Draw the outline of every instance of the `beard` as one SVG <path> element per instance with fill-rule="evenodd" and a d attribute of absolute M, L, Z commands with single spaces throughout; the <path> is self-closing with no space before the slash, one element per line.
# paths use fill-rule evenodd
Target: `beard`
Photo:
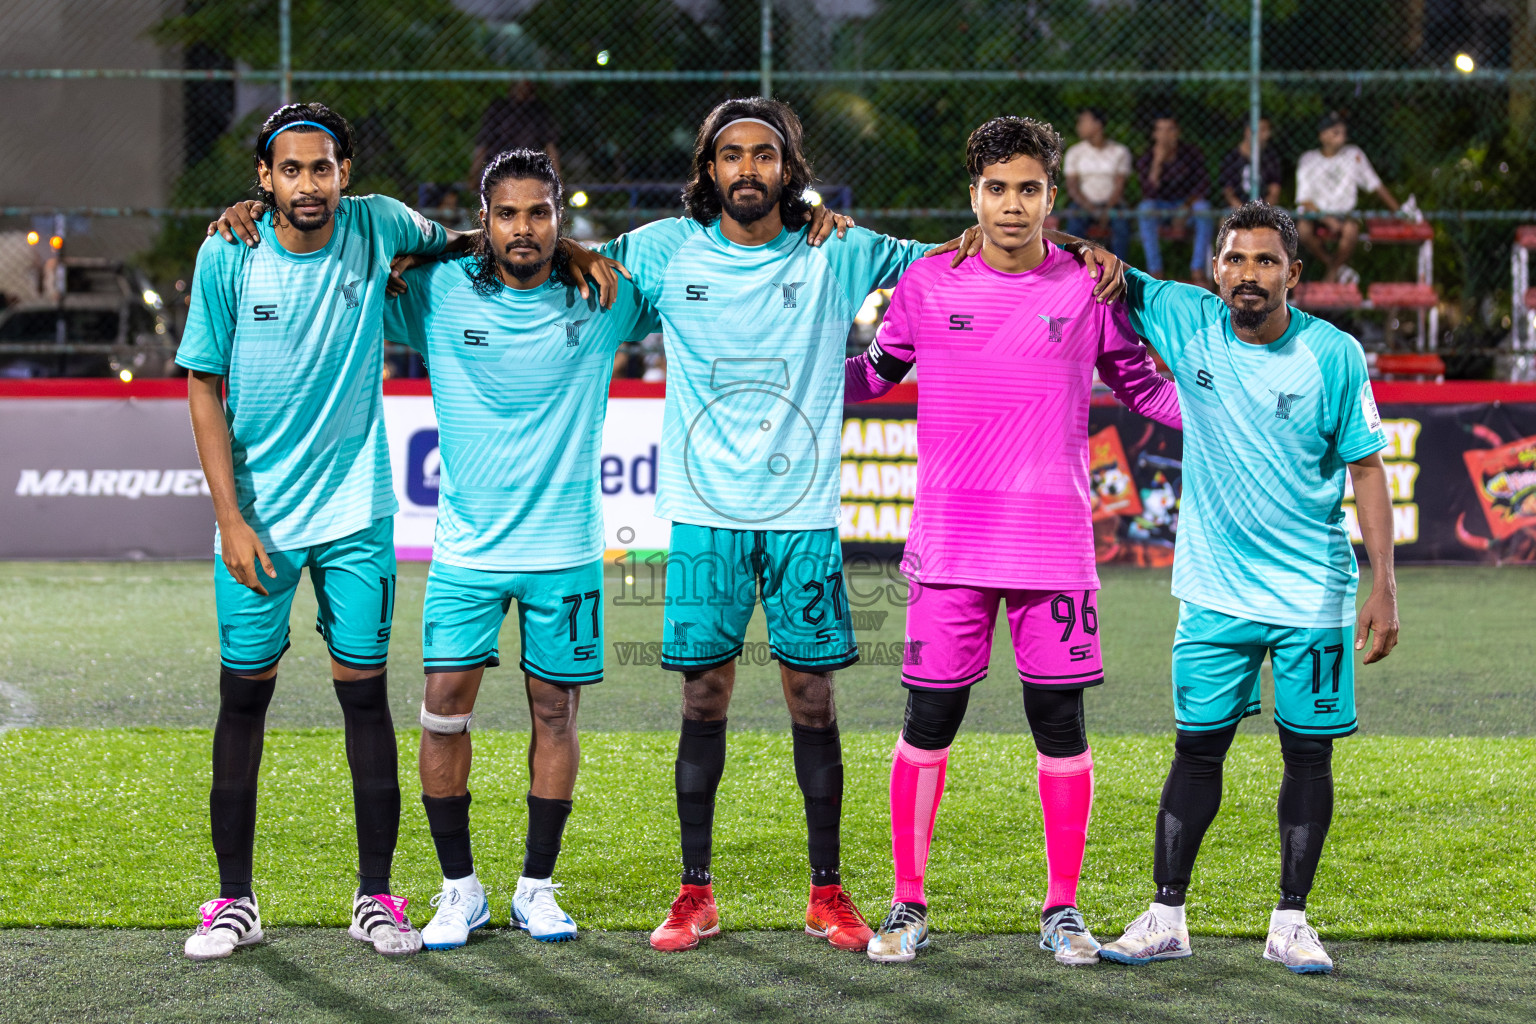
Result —
<path fill-rule="evenodd" d="M 1271 300 L 1270 294 L 1262 289 L 1247 288 L 1242 291 L 1234 291 L 1229 298 L 1223 298 L 1229 308 L 1234 328 L 1247 331 L 1254 331 L 1260 328 L 1274 311 L 1278 309 L 1282 301 L 1281 297 Z M 1253 295 L 1260 298 L 1264 304 L 1257 308 L 1240 306 L 1235 303 L 1240 295 Z"/>
<path fill-rule="evenodd" d="M 497 254 L 497 263 L 504 272 L 519 281 L 527 281 L 543 272 L 552 262 L 555 252 L 555 247 L 551 247 L 548 252 L 541 252 L 539 258 L 531 261 L 514 261 L 507 256 L 513 245 L 518 243 L 529 244 L 523 239 L 514 239 L 503 252 Z"/>
<path fill-rule="evenodd" d="M 748 183 L 739 181 L 732 185 L 730 192 L 720 196 L 723 209 L 737 222 L 743 224 L 750 224 L 760 220 L 779 205 L 783 186 L 760 182 L 751 183 L 762 190 L 761 199 L 738 202 L 733 198 L 739 188 Z"/>
<path fill-rule="evenodd" d="M 334 216 L 334 207 L 328 200 L 317 209 L 311 207 L 300 213 L 292 203 L 285 207 L 278 203 L 278 209 L 288 224 L 298 231 L 309 232 L 324 228 Z"/>

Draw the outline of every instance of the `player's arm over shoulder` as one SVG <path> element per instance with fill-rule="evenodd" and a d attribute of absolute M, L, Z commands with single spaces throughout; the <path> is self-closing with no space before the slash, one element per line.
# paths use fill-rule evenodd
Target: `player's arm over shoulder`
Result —
<path fill-rule="evenodd" d="M 596 248 L 600 254 L 621 263 L 628 269 L 639 292 L 651 301 L 659 300 L 667 264 L 682 246 L 703 228 L 697 222 L 687 217 L 676 217 L 652 222 L 626 232 Z"/>
<path fill-rule="evenodd" d="M 433 316 L 449 294 L 459 286 L 472 287 L 468 274 L 471 265 L 464 260 L 453 260 L 415 267 L 405 271 L 403 276 L 408 286 L 405 293 L 385 302 L 385 339 L 407 345 L 424 356 L 427 352 L 427 340 Z"/>
<path fill-rule="evenodd" d="M 445 227 L 426 218 L 402 202 L 387 196 L 371 194 L 358 197 L 343 197 L 343 202 L 350 202 L 365 210 L 372 223 L 383 234 L 384 248 L 395 256 L 412 254 L 435 255 L 442 252 L 450 234 Z"/>
<path fill-rule="evenodd" d="M 1141 337 L 1149 341 L 1170 367 L 1174 369 L 1184 344 L 1193 333 L 1220 321 L 1222 314 L 1221 300 L 1205 288 L 1191 284 L 1157 279 L 1134 267 L 1126 266 L 1124 299 L 1132 328 Z"/>
<path fill-rule="evenodd" d="M 854 226 L 841 239 L 834 233 L 819 249 L 837 276 L 855 309 L 859 307 L 870 292 L 878 288 L 890 287 L 936 245 L 884 235 L 861 226 Z"/>

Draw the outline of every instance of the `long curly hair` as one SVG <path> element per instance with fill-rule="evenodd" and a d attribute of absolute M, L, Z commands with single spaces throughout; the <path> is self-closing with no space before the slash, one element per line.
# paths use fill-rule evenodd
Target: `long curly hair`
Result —
<path fill-rule="evenodd" d="M 709 173 L 709 164 L 715 160 L 715 139 L 723 127 L 736 119 L 747 117 L 759 119 L 773 125 L 783 138 L 783 162 L 789 178 L 784 184 L 779 205 L 782 220 L 786 226 L 798 227 L 805 219 L 811 207 L 802 194 L 814 181 L 814 174 L 803 153 L 803 130 L 799 118 L 789 106 L 781 101 L 758 97 L 744 97 L 724 101 L 711 110 L 700 127 L 694 146 L 693 175 L 682 192 L 685 212 L 699 223 L 709 225 L 720 218 L 722 205 L 719 189 Z"/>
<path fill-rule="evenodd" d="M 565 225 L 564 215 L 565 187 L 549 156 L 543 151 L 527 149 L 501 151 L 489 161 L 482 175 L 479 191 L 481 213 L 489 211 L 489 197 L 503 181 L 514 179 L 531 179 L 544 183 L 549 189 L 557 220 L 557 235 L 563 236 Z M 488 230 L 482 230 L 470 255 L 471 265 L 466 270 L 476 292 L 484 296 L 494 295 L 504 286 L 497 257 Z M 557 243 L 551 265 L 551 282 L 573 284 L 568 260 L 562 246 Z"/>
<path fill-rule="evenodd" d="M 283 106 L 271 114 L 262 125 L 255 142 L 255 161 L 257 165 L 267 164 L 270 156 L 269 151 L 273 136 L 287 125 L 308 120 L 326 127 L 335 140 L 337 161 L 353 159 L 353 132 L 347 120 L 321 103 L 296 103 Z M 270 209 L 275 207 L 274 196 L 260 185 L 259 169 L 253 188 L 258 199 Z M 288 130 L 294 133 L 320 133 L 322 129 L 309 125 L 302 124 Z"/>

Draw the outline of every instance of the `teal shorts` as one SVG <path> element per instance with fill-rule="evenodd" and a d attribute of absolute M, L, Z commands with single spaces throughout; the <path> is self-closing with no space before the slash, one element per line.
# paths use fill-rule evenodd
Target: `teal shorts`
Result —
<path fill-rule="evenodd" d="M 269 595 L 263 596 L 236 581 L 221 559 L 215 559 L 215 593 L 222 667 L 233 674 L 257 675 L 275 666 L 289 647 L 289 623 L 292 601 L 303 569 L 308 567 L 318 606 L 316 628 L 325 641 L 333 661 L 357 670 L 383 670 L 386 666 L 395 595 L 396 563 L 392 517 L 386 517 L 345 538 L 305 548 L 266 553 L 278 575 L 272 580 L 258 564 L 256 573 Z"/>
<path fill-rule="evenodd" d="M 603 563 L 601 558 L 580 566 L 549 571 L 505 572 L 466 568 L 433 561 L 429 571 L 423 611 L 423 663 L 426 674 L 456 672 L 499 665 L 498 635 L 513 600 L 517 601 L 523 672 L 560 687 L 601 682 L 604 665 L 603 624 Z"/>
<path fill-rule="evenodd" d="M 1242 619 L 1183 602 L 1173 648 L 1173 689 L 1177 728 L 1188 731 L 1210 731 L 1229 727 L 1246 717 L 1260 714 L 1260 668 L 1266 654 L 1270 656 L 1274 679 L 1276 724 L 1293 732 L 1313 736 L 1346 736 L 1358 728 L 1355 708 L 1353 631 L 1347 627 L 1315 629 L 1272 625 Z"/>
<path fill-rule="evenodd" d="M 821 530 L 743 530 L 673 523 L 667 563 L 662 659 L 664 669 L 695 673 L 722 665 L 743 654 L 746 628 L 760 595 L 766 616 L 769 645 L 767 654 L 791 669 L 822 674 L 852 665 L 858 658 L 844 578 L 839 530 L 834 527 Z"/>

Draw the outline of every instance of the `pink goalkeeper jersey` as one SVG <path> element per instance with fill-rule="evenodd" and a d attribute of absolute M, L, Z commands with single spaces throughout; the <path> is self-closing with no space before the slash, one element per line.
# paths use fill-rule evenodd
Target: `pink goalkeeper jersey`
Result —
<path fill-rule="evenodd" d="M 867 352 L 846 362 L 846 399 L 860 402 L 888 391 L 916 363 L 920 368 L 917 432 L 919 455 L 915 506 L 903 562 L 905 575 L 918 582 L 1039 590 L 1097 589 L 1088 469 L 1088 422 L 1094 371 L 1131 410 L 1170 426 L 1182 427 L 1175 384 L 1157 373 L 1149 354 L 1132 329 L 1123 303 L 1096 303 L 1089 273 L 1074 257 L 1048 242 L 1046 259 L 1035 270 L 1014 275 L 994 270 L 978 254 L 952 269 L 948 257 L 918 259 L 900 279 L 880 331 Z"/>

